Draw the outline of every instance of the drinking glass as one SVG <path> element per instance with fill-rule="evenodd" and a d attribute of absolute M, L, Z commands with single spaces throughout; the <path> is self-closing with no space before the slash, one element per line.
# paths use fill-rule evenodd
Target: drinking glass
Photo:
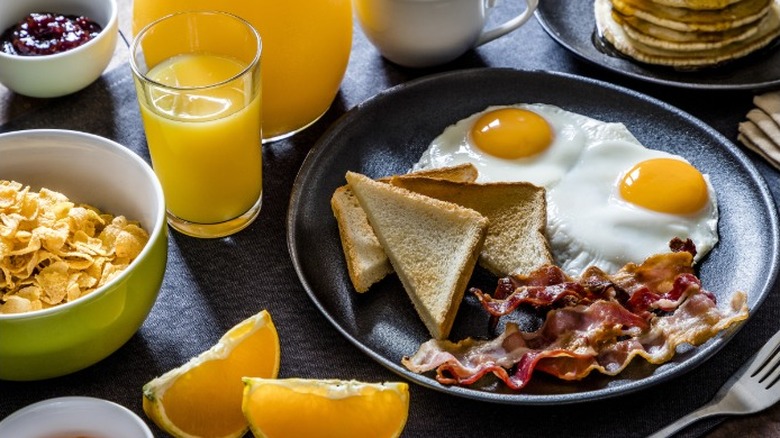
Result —
<path fill-rule="evenodd" d="M 161 182 L 166 201 L 168 223 L 176 230 L 195 237 L 214 238 L 232 234 L 248 226 L 258 215 L 262 204 L 261 81 L 261 39 L 250 23 L 234 15 L 215 11 L 180 12 L 154 21 L 139 32 L 131 46 L 131 64 L 141 114 L 154 170 Z"/>
<path fill-rule="evenodd" d="M 133 0 L 133 28 L 135 33 L 148 23 L 170 13 L 188 10 L 222 10 L 239 16 L 250 22 L 259 32 L 263 41 L 263 141 L 272 141 L 287 137 L 311 125 L 326 112 L 335 98 L 346 70 L 351 50 L 352 38 L 352 4 L 350 0 Z M 221 29 L 212 29 L 211 32 L 219 33 Z"/>

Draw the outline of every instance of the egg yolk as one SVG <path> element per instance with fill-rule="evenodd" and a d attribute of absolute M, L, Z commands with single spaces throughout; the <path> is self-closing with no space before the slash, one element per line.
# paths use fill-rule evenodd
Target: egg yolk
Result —
<path fill-rule="evenodd" d="M 708 201 L 708 191 L 706 182 L 702 174 L 694 167 L 688 163 L 677 159 L 667 158 L 659 158 L 644 161 L 637 164 L 623 177 L 620 186 L 620 194 L 627 201 L 639 206 L 658 212 L 673 214 L 691 214 L 700 211 Z"/>
<path fill-rule="evenodd" d="M 517 108 L 503 108 L 486 113 L 477 119 L 471 130 L 471 138 L 479 149 L 493 156 L 506 159 L 513 159 L 533 156 L 542 152 L 549 147 L 553 139 L 553 130 L 547 121 L 535 112 Z"/>

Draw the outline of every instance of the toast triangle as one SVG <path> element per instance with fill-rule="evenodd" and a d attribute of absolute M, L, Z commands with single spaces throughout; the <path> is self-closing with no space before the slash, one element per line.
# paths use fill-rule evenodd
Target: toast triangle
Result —
<path fill-rule="evenodd" d="M 376 235 L 420 317 L 432 336 L 437 339 L 447 339 L 486 235 L 488 220 L 475 211 L 452 203 L 439 200 L 369 178 L 357 173 L 347 172 L 346 178 L 352 191 L 356 196 Z"/>
<path fill-rule="evenodd" d="M 527 275 L 543 266 L 554 263 L 545 233 L 546 225 L 546 206 L 545 189 L 527 182 L 508 182 L 476 183 L 445 181 L 409 175 L 404 178 L 392 177 L 391 184 L 431 197 L 460 205 L 477 211 L 490 221 L 485 242 L 480 253 L 478 263 L 495 275 L 499 277 L 515 274 Z"/>
<path fill-rule="evenodd" d="M 355 290 L 360 293 L 366 292 L 371 286 L 393 271 L 391 264 L 374 233 L 357 199 L 347 185 L 336 188 L 331 198 L 331 208 L 337 221 L 341 243 L 347 265 L 348 274 Z M 425 176 L 430 178 L 457 181 L 474 181 L 478 176 L 478 172 L 475 166 L 469 163 L 465 163 L 455 166 L 422 170 L 406 175 L 413 176 Z M 383 178 L 378 180 L 386 182 L 391 178 Z"/>

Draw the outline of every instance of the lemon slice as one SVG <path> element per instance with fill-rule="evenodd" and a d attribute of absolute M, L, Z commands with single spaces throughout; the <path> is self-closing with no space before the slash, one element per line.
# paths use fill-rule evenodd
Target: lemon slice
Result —
<path fill-rule="evenodd" d="M 400 436 L 408 418 L 409 404 L 408 384 L 399 382 L 367 383 L 355 381 L 303 379 L 296 378 L 284 379 L 269 379 L 244 377 L 245 386 L 242 409 L 253 433 L 257 437 L 273 438 L 286 437 L 337 437 L 341 438 L 358 437 L 384 438 Z"/>
<path fill-rule="evenodd" d="M 278 374 L 280 363 L 280 348 L 278 335 L 269 313 L 265 310 L 241 322 L 226 332 L 215 345 L 183 365 L 152 380 L 143 386 L 143 410 L 161 428 L 174 437 L 226 438 L 243 436 L 249 428 L 241 410 L 243 386 L 242 377 L 251 376 L 275 378 Z"/>

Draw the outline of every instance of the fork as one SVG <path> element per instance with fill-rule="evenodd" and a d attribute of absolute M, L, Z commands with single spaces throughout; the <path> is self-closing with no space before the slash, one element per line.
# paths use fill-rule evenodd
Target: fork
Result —
<path fill-rule="evenodd" d="M 754 413 L 766 409 L 780 400 L 780 386 L 778 382 L 780 378 L 780 331 L 777 331 L 762 348 L 740 367 L 718 391 L 711 401 L 705 405 L 681 418 L 653 434 L 648 438 L 657 438 L 668 437 L 695 422 L 708 417 L 718 415 L 741 415 Z"/>

